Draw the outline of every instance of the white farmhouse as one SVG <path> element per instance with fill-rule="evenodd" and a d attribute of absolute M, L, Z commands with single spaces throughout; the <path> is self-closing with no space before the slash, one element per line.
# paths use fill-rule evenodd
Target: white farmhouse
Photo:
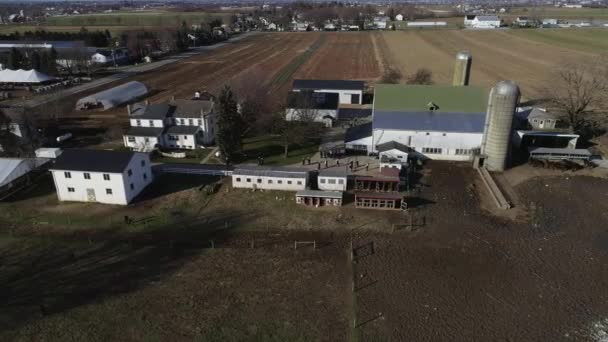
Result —
<path fill-rule="evenodd" d="M 289 167 L 273 167 L 249 165 L 239 165 L 234 170 L 232 176 L 232 184 L 234 188 L 245 188 L 254 189 L 277 190 L 292 191 L 305 190 L 308 183 L 309 171 L 305 169 Z"/>
<path fill-rule="evenodd" d="M 91 62 L 95 63 L 107 65 L 120 65 L 128 63 L 129 57 L 128 49 L 119 48 L 117 49 L 101 49 L 96 51 L 91 57 Z"/>
<path fill-rule="evenodd" d="M 127 205 L 145 188 L 152 182 L 153 178 L 150 162 L 149 155 L 145 153 L 98 150 L 74 149 L 66 149 L 56 160 L 54 165 L 50 167 L 59 201 L 95 202 L 108 204 Z"/>
<path fill-rule="evenodd" d="M 292 88 L 293 92 L 310 91 L 318 93 L 334 93 L 339 95 L 339 104 L 362 104 L 363 94 L 365 87 L 365 82 L 361 81 L 343 80 L 309 80 L 297 79 L 293 81 Z"/>
<path fill-rule="evenodd" d="M 498 16 L 490 15 L 465 15 L 464 19 L 464 23 L 465 27 L 475 28 L 480 29 L 490 29 L 499 28 L 501 25 L 501 21 Z"/>
<path fill-rule="evenodd" d="M 402 21 L 404 20 L 404 16 L 402 14 L 398 14 L 395 16 L 395 20 L 398 21 Z"/>
<path fill-rule="evenodd" d="M 135 151 L 151 151 L 157 148 L 184 149 L 195 149 L 202 146 L 214 143 L 216 130 L 215 105 L 213 99 L 207 100 L 173 100 L 169 103 L 163 104 L 141 104 L 135 105 L 132 110 L 128 107 L 131 128 L 123 136 L 125 146 Z"/>
<path fill-rule="evenodd" d="M 324 170 L 319 170 L 317 180 L 317 185 L 319 190 L 332 191 L 347 191 L 347 182 L 348 172 L 344 169 L 339 169 L 335 170 L 329 169 Z"/>

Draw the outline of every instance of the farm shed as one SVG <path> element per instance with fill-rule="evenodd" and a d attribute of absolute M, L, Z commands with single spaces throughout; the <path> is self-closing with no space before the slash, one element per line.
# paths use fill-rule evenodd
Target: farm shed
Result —
<path fill-rule="evenodd" d="M 82 98 L 76 103 L 76 110 L 84 110 L 98 108 L 103 108 L 104 111 L 120 105 L 134 100 L 148 94 L 148 90 L 142 82 L 132 81 Z"/>
<path fill-rule="evenodd" d="M 343 193 L 340 191 L 327 191 L 307 190 L 303 190 L 296 193 L 296 203 L 305 205 L 318 207 L 323 206 L 341 206 L 343 201 Z"/>
<path fill-rule="evenodd" d="M 249 165 L 238 165 L 232 173 L 232 184 L 234 188 L 243 188 L 292 191 L 305 190 L 308 182 L 309 175 L 309 171 L 306 169 L 290 167 L 276 167 Z"/>
<path fill-rule="evenodd" d="M 589 160 L 591 157 L 591 153 L 586 149 L 571 149 L 549 148 L 544 148 L 541 147 L 537 148 L 530 148 L 530 158 L 533 159 L 558 160 Z"/>
<path fill-rule="evenodd" d="M 16 190 L 29 183 L 29 176 L 30 172 L 38 168 L 49 161 L 49 159 L 36 158 L 28 159 L 4 158 L 0 158 L 0 199 L 2 199 L 16 191 Z"/>
<path fill-rule="evenodd" d="M 309 80 L 297 79 L 293 81 L 292 88 L 293 92 L 304 92 L 306 91 L 318 93 L 324 93 L 339 94 L 339 104 L 362 104 L 363 92 L 365 88 L 365 82 L 361 81 L 347 80 Z"/>
<path fill-rule="evenodd" d="M 378 176 L 359 176 L 355 177 L 355 191 L 391 192 L 399 191 L 400 179 L 398 176 L 390 175 L 380 175 Z M 382 169 L 385 170 L 392 170 L 390 169 Z M 395 169 L 393 170 L 400 171 Z"/>
<path fill-rule="evenodd" d="M 405 205 L 405 201 L 402 195 L 398 193 L 389 193 L 367 192 L 355 192 L 355 208 L 380 209 L 400 209 Z"/>
<path fill-rule="evenodd" d="M 334 191 L 347 191 L 347 183 L 348 171 L 344 168 L 337 169 L 327 169 L 318 171 L 317 184 L 319 190 Z"/>
<path fill-rule="evenodd" d="M 55 80 L 55 78 L 42 73 L 35 70 L 25 70 L 21 69 L 15 70 L 6 69 L 1 71 L 0 72 L 0 83 L 25 84 L 38 84 L 47 83 Z"/>

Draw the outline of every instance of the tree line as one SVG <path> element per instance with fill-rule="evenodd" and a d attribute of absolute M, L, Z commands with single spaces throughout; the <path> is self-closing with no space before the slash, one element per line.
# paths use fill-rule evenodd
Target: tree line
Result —
<path fill-rule="evenodd" d="M 84 41 L 87 46 L 101 47 L 105 47 L 109 46 L 112 40 L 112 36 L 108 30 L 102 31 L 89 31 L 84 27 L 78 32 L 58 32 L 48 31 L 41 29 L 34 31 L 26 31 L 22 33 L 16 31 L 12 33 L 4 34 L 0 34 L 0 40 L 4 41 L 9 40 L 19 41 L 21 40 L 25 41 L 29 40 L 36 41 Z"/>
<path fill-rule="evenodd" d="M 22 69 L 34 69 L 49 75 L 57 75 L 58 73 L 56 61 L 57 59 L 57 53 L 54 48 L 41 50 L 27 49 L 21 49 L 11 48 L 8 54 L 0 55 L 0 63 L 6 66 L 6 68 L 13 70 Z"/>

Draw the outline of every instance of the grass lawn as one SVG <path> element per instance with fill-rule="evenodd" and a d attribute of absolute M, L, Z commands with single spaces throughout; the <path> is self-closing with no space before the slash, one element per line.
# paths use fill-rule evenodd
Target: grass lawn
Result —
<path fill-rule="evenodd" d="M 243 152 L 246 156 L 245 163 L 257 163 L 257 156 L 263 156 L 265 165 L 288 165 L 300 163 L 303 158 L 307 158 L 312 156 L 318 151 L 319 143 L 313 142 L 308 145 L 292 145 L 289 149 L 289 153 L 287 158 L 284 157 L 284 147 L 283 147 L 280 136 L 269 135 L 245 139 L 243 145 Z"/>
<path fill-rule="evenodd" d="M 155 153 L 152 158 L 152 162 L 159 163 L 179 163 L 194 164 L 198 164 L 208 155 L 212 152 L 213 148 L 207 148 L 203 149 L 197 149 L 193 151 L 186 151 L 186 158 L 176 158 L 166 157 L 159 154 Z"/>

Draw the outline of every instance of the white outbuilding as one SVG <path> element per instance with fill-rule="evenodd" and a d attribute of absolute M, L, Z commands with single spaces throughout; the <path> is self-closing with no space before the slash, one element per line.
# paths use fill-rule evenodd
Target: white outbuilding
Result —
<path fill-rule="evenodd" d="M 395 16 L 395 20 L 398 21 L 402 21 L 404 20 L 404 16 L 402 14 L 398 14 Z"/>
<path fill-rule="evenodd" d="M 73 149 L 66 149 L 56 160 L 54 165 L 50 167 L 59 201 L 95 202 L 108 204 L 127 205 L 151 183 L 153 179 L 149 154 L 145 153 L 101 150 Z"/>
<path fill-rule="evenodd" d="M 134 100 L 148 94 L 148 90 L 142 82 L 132 81 L 82 98 L 76 103 L 76 110 L 100 109 L 107 110 Z"/>
<path fill-rule="evenodd" d="M 317 185 L 319 190 L 332 191 L 347 191 L 347 181 L 348 173 L 345 168 L 340 168 L 338 169 L 331 169 L 319 170 L 317 180 Z"/>
<path fill-rule="evenodd" d="M 306 189 L 308 183 L 309 171 L 305 169 L 292 167 L 277 167 L 250 165 L 239 165 L 234 170 L 232 176 L 232 184 L 234 188 L 243 188 L 273 190 L 297 191 Z"/>

